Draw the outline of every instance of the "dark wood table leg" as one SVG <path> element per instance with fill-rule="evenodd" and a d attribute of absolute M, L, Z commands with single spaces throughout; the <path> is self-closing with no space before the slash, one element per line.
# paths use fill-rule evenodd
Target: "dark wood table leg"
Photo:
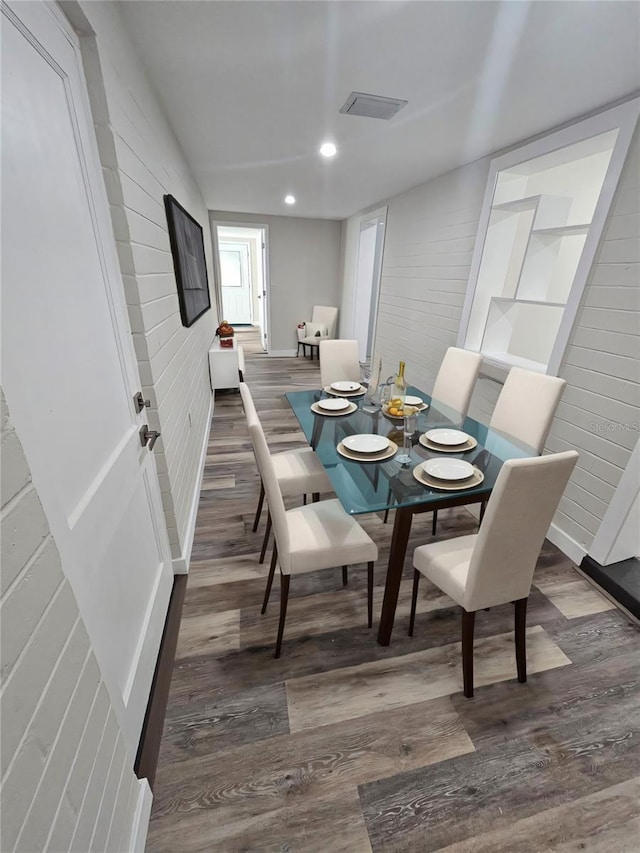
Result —
<path fill-rule="evenodd" d="M 409 536 L 411 528 L 413 511 L 411 507 L 402 507 L 396 509 L 384 595 L 380 622 L 377 639 L 378 644 L 385 646 L 389 645 L 392 631 Z"/>

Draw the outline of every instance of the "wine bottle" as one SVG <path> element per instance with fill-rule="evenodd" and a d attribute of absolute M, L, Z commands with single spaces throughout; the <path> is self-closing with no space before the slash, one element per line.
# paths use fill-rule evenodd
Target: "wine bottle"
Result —
<path fill-rule="evenodd" d="M 394 378 L 392 393 L 392 398 L 391 405 L 397 408 L 403 408 L 405 399 L 407 387 L 406 381 L 404 377 L 405 365 L 405 361 L 400 361 L 398 373 Z"/>

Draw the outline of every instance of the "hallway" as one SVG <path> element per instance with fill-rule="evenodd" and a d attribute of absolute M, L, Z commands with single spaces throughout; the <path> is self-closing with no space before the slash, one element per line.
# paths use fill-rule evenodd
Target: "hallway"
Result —
<path fill-rule="evenodd" d="M 529 609 L 529 682 L 517 685 L 512 648 L 512 607 L 506 606 L 478 614 L 476 652 L 478 686 L 474 700 L 465 700 L 461 692 L 458 608 L 427 582 L 422 584 L 414 638 L 407 637 L 411 568 L 408 558 L 391 645 L 382 649 L 375 640 L 392 527 L 375 515 L 359 519 L 379 544 L 372 632 L 366 628 L 366 567 L 350 568 L 348 589 L 342 587 L 339 570 L 294 577 L 281 660 L 273 660 L 278 604 L 277 582 L 266 616 L 259 615 L 268 564 L 257 565 L 266 513 L 256 534 L 251 530 L 260 484 L 238 393 L 217 392 L 183 616 L 156 781 L 147 851 L 154 853 L 198 851 L 455 851 L 572 850 L 588 838 L 588 850 L 631 850 L 638 838 L 638 706 L 640 679 L 635 652 L 638 631 L 572 569 L 570 561 L 547 541 L 536 571 Z M 305 444 L 283 392 L 319 385 L 318 361 L 262 357 L 255 331 L 238 333 L 246 354 L 246 376 L 273 451 Z M 438 539 L 474 531 L 475 519 L 463 508 L 442 512 Z M 414 523 L 409 551 L 431 538 L 429 514 Z"/>

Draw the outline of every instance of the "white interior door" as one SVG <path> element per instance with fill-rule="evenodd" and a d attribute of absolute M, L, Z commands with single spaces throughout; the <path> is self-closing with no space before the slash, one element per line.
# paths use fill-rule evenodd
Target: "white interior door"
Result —
<path fill-rule="evenodd" d="M 230 324 L 251 324 L 252 319 L 251 300 L 251 287 L 249 271 L 249 253 L 247 244 L 220 242 L 219 251 L 221 274 L 221 283 L 224 317 Z"/>
<path fill-rule="evenodd" d="M 172 586 L 171 560 L 153 452 L 141 445 L 139 430 L 145 419 L 134 410 L 133 397 L 140 386 L 105 193 L 100 170 L 77 41 L 55 4 L 16 2 L 3 7 L 2 46 L 3 175 L 2 264 L 2 384 L 40 496 L 128 746 L 134 754 L 137 747 Z"/>

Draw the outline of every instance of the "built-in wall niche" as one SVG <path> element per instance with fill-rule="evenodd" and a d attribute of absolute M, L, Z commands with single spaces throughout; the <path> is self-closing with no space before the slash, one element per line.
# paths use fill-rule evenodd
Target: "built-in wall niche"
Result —
<path fill-rule="evenodd" d="M 636 99 L 521 147 L 491 162 L 459 337 L 459 345 L 482 353 L 488 361 L 505 366 L 520 366 L 544 372 L 557 373 L 630 142 L 640 110 L 640 99 Z"/>

